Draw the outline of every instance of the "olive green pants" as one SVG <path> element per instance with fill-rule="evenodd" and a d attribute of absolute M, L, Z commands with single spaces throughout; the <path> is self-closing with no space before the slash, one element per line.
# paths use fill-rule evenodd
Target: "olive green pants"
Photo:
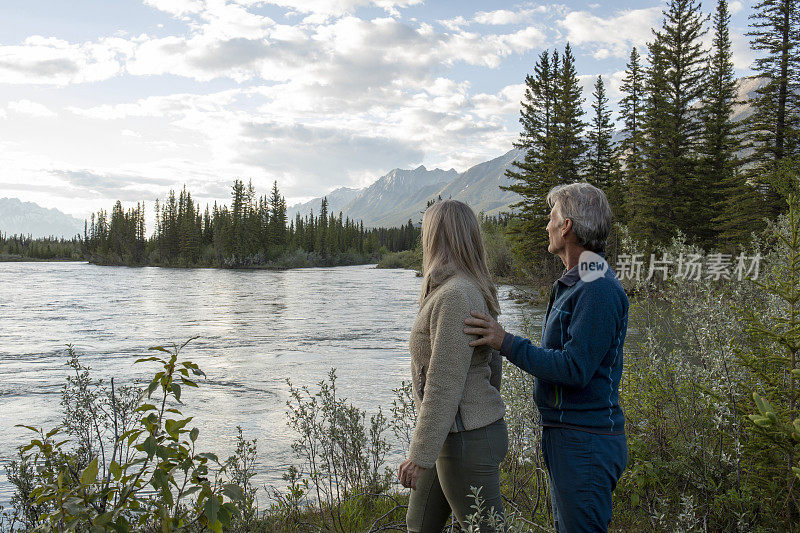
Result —
<path fill-rule="evenodd" d="M 480 492 L 485 510 L 493 509 L 498 513 L 504 512 L 500 488 L 499 466 L 508 451 L 508 434 L 504 418 L 489 425 L 472 430 L 450 433 L 447 437 L 434 467 L 423 471 L 417 483 L 417 489 L 411 492 L 406 518 L 408 531 L 412 533 L 439 533 L 446 524 L 452 511 L 459 522 L 463 525 L 467 516 L 475 512 L 471 487 L 482 487 Z M 495 531 L 483 523 L 480 531 Z"/>

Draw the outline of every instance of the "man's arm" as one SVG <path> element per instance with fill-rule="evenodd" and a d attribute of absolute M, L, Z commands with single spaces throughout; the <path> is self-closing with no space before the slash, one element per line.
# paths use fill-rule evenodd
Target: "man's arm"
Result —
<path fill-rule="evenodd" d="M 569 338 L 561 349 L 547 349 L 535 345 L 528 339 L 514 336 L 510 342 L 504 338 L 503 347 L 507 349 L 502 352 L 513 364 L 541 379 L 560 385 L 583 388 L 588 384 L 610 347 L 618 328 L 622 313 L 621 302 L 615 302 L 612 294 L 593 282 L 586 285 L 576 299 L 567 330 Z"/>
<path fill-rule="evenodd" d="M 501 391 L 502 377 L 502 356 L 498 350 L 492 349 L 492 355 L 489 362 L 490 374 L 490 384 L 495 387 L 499 391 Z"/>

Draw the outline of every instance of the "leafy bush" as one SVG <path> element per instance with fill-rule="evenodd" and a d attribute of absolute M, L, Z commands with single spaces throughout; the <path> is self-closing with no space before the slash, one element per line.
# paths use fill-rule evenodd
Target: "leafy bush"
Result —
<path fill-rule="evenodd" d="M 287 401 L 288 425 L 298 434 L 292 446 L 295 455 L 302 460 L 302 467 L 290 469 L 286 479 L 291 483 L 290 496 L 285 500 L 296 502 L 299 496 L 308 494 L 308 490 L 315 496 L 323 529 L 338 531 L 349 531 L 343 516 L 353 516 L 346 511 L 353 498 L 359 499 L 362 503 L 352 510 L 361 510 L 372 505 L 371 499 L 387 491 L 392 474 L 383 464 L 390 446 L 384 435 L 390 426 L 381 408 L 367 420 L 367 413 L 337 396 L 335 368 L 330 370 L 327 381 L 318 382 L 319 390 L 313 395 L 307 387 L 295 388 L 287 378 L 291 398 Z M 308 475 L 307 489 L 299 489 L 298 481 Z"/>
<path fill-rule="evenodd" d="M 75 371 L 62 392 L 62 404 L 65 410 L 65 425 L 48 431 L 27 426 L 37 436 L 20 449 L 20 461 L 8 467 L 11 481 L 17 480 L 16 503 L 23 507 L 24 527 L 43 531 L 178 531 L 207 529 L 221 532 L 239 513 L 238 502 L 246 501 L 246 495 L 238 485 L 224 482 L 225 469 L 214 454 L 199 452 L 196 448 L 199 429 L 187 427 L 193 418 L 184 418 L 179 408 L 183 387 L 197 387 L 194 376 L 205 376 L 197 365 L 189 361 L 178 361 L 179 354 L 189 341 L 181 346 L 150 348 L 167 355 L 142 358 L 136 363 L 157 362 L 161 368 L 134 401 L 131 388 L 104 388 L 102 382 L 91 381 L 88 368 L 81 365 L 71 346 L 69 364 Z"/>

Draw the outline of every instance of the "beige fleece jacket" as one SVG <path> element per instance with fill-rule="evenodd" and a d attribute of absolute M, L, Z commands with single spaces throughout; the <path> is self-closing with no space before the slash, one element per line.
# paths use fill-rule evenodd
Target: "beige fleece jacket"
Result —
<path fill-rule="evenodd" d="M 499 391 L 499 353 L 486 346 L 470 347 L 469 343 L 478 336 L 463 334 L 464 319 L 470 316 L 471 308 L 489 314 L 488 307 L 478 286 L 467 276 L 448 270 L 437 280 L 432 280 L 431 290 L 420 309 L 411 331 L 410 344 L 413 396 L 418 413 L 416 425 L 409 452 L 409 459 L 421 467 L 430 468 L 434 466 L 448 433 L 456 431 L 455 414 L 460 410 L 464 429 L 471 430 L 488 425 L 505 416 L 505 407 Z M 495 377 L 490 368 L 490 362 L 495 369 Z"/>

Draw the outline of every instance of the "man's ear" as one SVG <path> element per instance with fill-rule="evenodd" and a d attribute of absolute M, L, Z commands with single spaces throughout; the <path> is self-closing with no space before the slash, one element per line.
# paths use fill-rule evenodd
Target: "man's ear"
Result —
<path fill-rule="evenodd" d="M 572 220 L 568 218 L 567 218 L 565 219 L 564 219 L 561 228 L 562 226 L 562 232 L 564 237 L 567 235 L 572 228 Z"/>

